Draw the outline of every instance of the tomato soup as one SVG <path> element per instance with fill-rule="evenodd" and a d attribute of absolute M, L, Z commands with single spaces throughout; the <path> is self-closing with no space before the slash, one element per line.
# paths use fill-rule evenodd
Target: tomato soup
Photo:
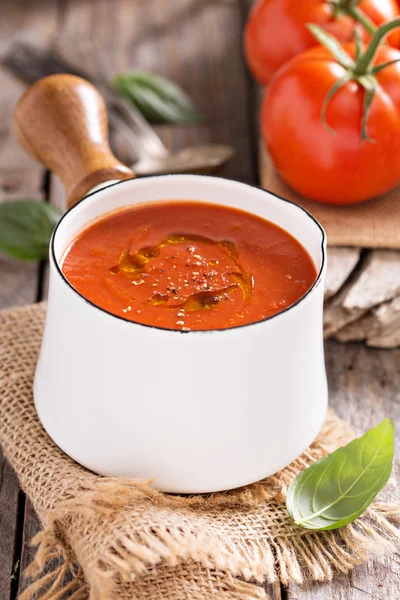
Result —
<path fill-rule="evenodd" d="M 262 218 L 238 209 L 196 201 L 175 201 L 171 200 L 140 205 L 115 213 L 96 222 L 83 231 L 68 248 L 63 261 L 62 270 L 66 278 L 79 293 L 98 306 L 125 319 L 148 325 L 184 331 L 231 328 L 262 320 L 283 310 L 299 300 L 315 281 L 317 274 L 313 261 L 301 244 L 286 231 Z"/>

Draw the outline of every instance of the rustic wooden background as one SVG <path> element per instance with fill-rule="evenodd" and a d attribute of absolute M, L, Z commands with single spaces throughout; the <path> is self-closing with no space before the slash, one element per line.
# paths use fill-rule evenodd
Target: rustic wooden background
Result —
<path fill-rule="evenodd" d="M 0 31 L 0 60 L 16 40 L 26 40 L 43 47 L 64 34 L 90 38 L 104 49 L 115 72 L 133 66 L 153 70 L 176 80 L 188 91 L 206 116 L 205 125 L 183 128 L 161 128 L 160 132 L 166 144 L 174 149 L 205 141 L 230 143 L 236 148 L 236 157 L 225 170 L 225 176 L 253 183 L 258 182 L 257 90 L 246 71 L 242 53 L 242 29 L 252 0 L 52 0 L 1 0 Z M 345 345 L 330 341 L 325 345 L 332 406 L 340 416 L 349 420 L 360 433 L 390 415 L 400 426 L 400 350 L 371 350 L 360 344 Z M 39 524 L 29 501 L 19 489 L 17 478 L 0 452 L 0 600 L 14 600 L 23 588 L 22 572 L 33 554 L 27 543 L 38 530 Z M 24 89 L 23 85 L 0 66 L 0 200 L 29 197 L 51 201 L 52 189 L 50 177 L 40 165 L 30 160 L 18 146 L 12 134 L 11 121 L 13 106 Z M 284 590 L 278 585 L 266 587 L 274 600 L 383 600 L 400 598 L 400 557 L 395 557 L 356 568 L 350 576 L 338 576 L 332 583 L 304 588 L 294 585 Z M 36 302 L 46 296 L 46 264 L 22 263 L 0 256 L 0 308 Z M 399 469 L 397 464 L 392 484 L 386 494 L 386 498 L 398 498 Z M 121 158 L 127 158 L 125 148 L 115 139 L 115 147 Z"/>

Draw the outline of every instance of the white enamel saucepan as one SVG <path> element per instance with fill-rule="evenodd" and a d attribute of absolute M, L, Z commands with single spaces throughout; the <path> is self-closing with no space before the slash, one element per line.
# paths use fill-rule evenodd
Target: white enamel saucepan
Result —
<path fill-rule="evenodd" d="M 308 447 L 322 426 L 327 406 L 327 387 L 324 363 L 322 328 L 323 292 L 326 264 L 326 240 L 321 226 L 305 210 L 268 192 L 245 184 L 211 176 L 171 175 L 137 178 L 111 154 L 107 140 L 107 120 L 104 104 L 96 89 L 84 80 L 71 76 L 57 75 L 39 81 L 28 90 L 15 109 L 16 132 L 28 151 L 61 176 L 66 188 L 70 207 L 53 233 L 50 250 L 50 286 L 45 331 L 34 384 L 35 404 L 42 423 L 53 440 L 76 461 L 99 474 L 154 479 L 154 485 L 161 490 L 184 493 L 209 492 L 241 486 L 265 477 L 281 469 Z M 68 283 L 61 270 L 64 253 L 79 232 L 98 218 L 124 207 L 168 199 L 205 201 L 243 209 L 279 225 L 293 235 L 309 252 L 319 273 L 313 286 L 296 304 L 261 322 L 225 330 L 181 332 L 143 325 L 116 317 L 85 299 Z"/>

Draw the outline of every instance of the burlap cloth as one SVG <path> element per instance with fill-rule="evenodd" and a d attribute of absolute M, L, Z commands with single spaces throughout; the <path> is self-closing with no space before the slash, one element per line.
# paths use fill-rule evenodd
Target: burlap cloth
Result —
<path fill-rule="evenodd" d="M 400 534 L 394 523 L 400 512 L 398 505 L 374 504 L 360 520 L 338 532 L 308 532 L 294 525 L 287 514 L 284 502 L 287 485 L 299 471 L 351 437 L 348 427 L 330 412 L 317 440 L 299 459 L 279 473 L 263 481 L 239 490 L 205 496 L 179 497 L 155 492 L 148 483 L 100 477 L 82 468 L 58 449 L 45 433 L 35 413 L 32 396 L 32 381 L 42 335 L 45 304 L 0 312 L 0 439 L 6 455 L 18 474 L 22 487 L 31 499 L 45 530 L 34 540 L 38 545 L 37 556 L 27 573 L 34 583 L 21 595 L 21 600 L 35 597 L 44 600 L 74 599 L 201 600 L 216 598 L 223 600 L 258 599 L 267 597 L 261 585 L 262 580 L 300 583 L 310 580 L 330 580 L 336 571 L 346 572 L 372 555 L 393 551 L 399 546 Z"/>
<path fill-rule="evenodd" d="M 395 188 L 384 196 L 362 204 L 345 206 L 332 206 L 310 201 L 294 192 L 279 176 L 269 155 L 261 140 L 260 145 L 260 179 L 262 187 L 271 191 L 282 197 L 295 202 L 309 211 L 323 226 L 327 234 L 329 246 L 352 246 L 368 248 L 383 248 L 400 249 L 400 187 Z"/>

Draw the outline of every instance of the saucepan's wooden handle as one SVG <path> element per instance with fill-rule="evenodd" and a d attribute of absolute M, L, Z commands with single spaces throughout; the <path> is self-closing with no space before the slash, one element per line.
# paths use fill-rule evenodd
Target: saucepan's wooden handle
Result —
<path fill-rule="evenodd" d="M 17 136 L 27 151 L 60 176 L 67 190 L 68 206 L 72 206 L 95 186 L 106 181 L 128 179 L 134 176 L 131 170 L 116 159 L 109 148 L 108 139 L 108 123 L 106 107 L 102 97 L 96 88 L 84 79 L 67 74 L 50 76 L 38 81 L 29 88 L 17 104 L 14 115 L 14 123 Z"/>

